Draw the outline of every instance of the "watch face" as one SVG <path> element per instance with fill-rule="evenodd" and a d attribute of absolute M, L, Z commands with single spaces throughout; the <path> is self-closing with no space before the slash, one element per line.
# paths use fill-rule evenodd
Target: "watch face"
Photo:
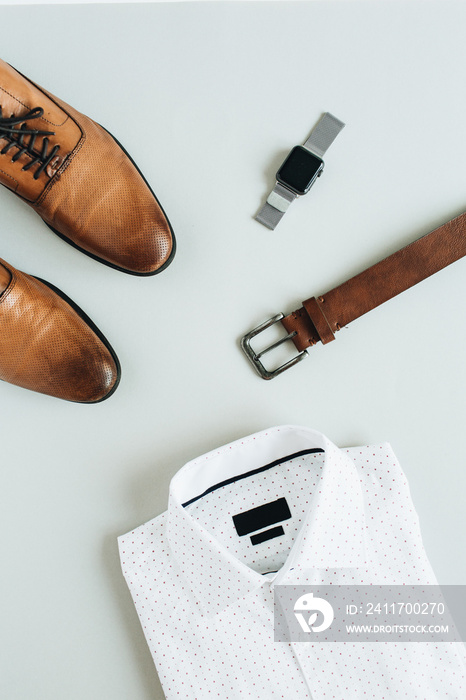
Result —
<path fill-rule="evenodd" d="M 301 146 L 296 146 L 291 151 L 279 169 L 276 176 L 278 181 L 298 194 L 305 194 L 310 188 L 320 169 L 322 169 L 323 161 L 305 148 Z"/>

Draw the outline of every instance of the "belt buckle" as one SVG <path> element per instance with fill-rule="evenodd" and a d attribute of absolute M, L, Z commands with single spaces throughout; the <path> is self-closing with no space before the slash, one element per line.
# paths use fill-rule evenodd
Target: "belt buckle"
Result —
<path fill-rule="evenodd" d="M 274 349 L 278 347 L 283 343 L 292 339 L 296 334 L 296 330 L 288 334 L 277 341 L 260 352 L 256 353 L 251 346 L 250 341 L 256 336 L 284 318 L 284 313 L 279 313 L 258 326 L 241 338 L 241 346 L 246 355 L 251 362 L 258 373 L 262 378 L 267 380 L 272 379 L 293 366 L 308 356 L 307 350 L 303 350 L 297 355 L 274 370 L 270 371 L 265 368 L 261 361 L 262 356 Z"/>

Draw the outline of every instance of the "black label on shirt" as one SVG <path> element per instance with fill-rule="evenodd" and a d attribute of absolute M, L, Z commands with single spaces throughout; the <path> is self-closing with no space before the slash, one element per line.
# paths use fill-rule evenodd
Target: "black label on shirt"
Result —
<path fill-rule="evenodd" d="M 233 516 L 234 525 L 238 535 L 242 536 L 276 523 L 291 518 L 291 513 L 287 503 L 286 499 L 283 497 L 274 501 L 240 513 Z"/>
<path fill-rule="evenodd" d="M 282 526 L 277 526 L 258 533 L 254 535 L 251 535 L 250 539 L 252 544 L 256 545 L 268 540 L 284 535 L 284 530 Z"/>

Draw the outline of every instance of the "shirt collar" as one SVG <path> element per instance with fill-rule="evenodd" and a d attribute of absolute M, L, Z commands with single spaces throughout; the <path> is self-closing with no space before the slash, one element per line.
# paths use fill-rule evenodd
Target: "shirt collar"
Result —
<path fill-rule="evenodd" d="M 325 458 L 319 485 L 310 502 L 306 517 L 285 563 L 273 583 L 291 583 L 294 577 L 307 570 L 364 566 L 365 562 L 364 534 L 365 524 L 363 499 L 360 482 L 353 461 L 322 434 L 311 429 L 294 426 L 280 426 L 243 438 L 191 461 L 176 473 L 170 484 L 167 520 L 167 537 L 174 557 L 201 607 L 203 613 L 215 613 L 263 585 L 267 579 L 236 558 L 195 519 L 182 504 L 208 490 L 212 485 L 305 449 L 324 449 Z"/>

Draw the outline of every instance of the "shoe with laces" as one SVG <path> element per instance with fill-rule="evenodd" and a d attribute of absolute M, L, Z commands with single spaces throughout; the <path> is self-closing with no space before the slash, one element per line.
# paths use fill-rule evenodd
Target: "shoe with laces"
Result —
<path fill-rule="evenodd" d="M 115 138 L 101 126 L 29 80 L 8 64 L 0 59 L 0 182 L 31 206 L 51 229 L 66 241 L 95 259 L 121 271 L 137 275 L 153 275 L 166 268 L 173 258 L 175 251 L 175 239 L 169 221 L 147 182 L 131 158 Z"/>

